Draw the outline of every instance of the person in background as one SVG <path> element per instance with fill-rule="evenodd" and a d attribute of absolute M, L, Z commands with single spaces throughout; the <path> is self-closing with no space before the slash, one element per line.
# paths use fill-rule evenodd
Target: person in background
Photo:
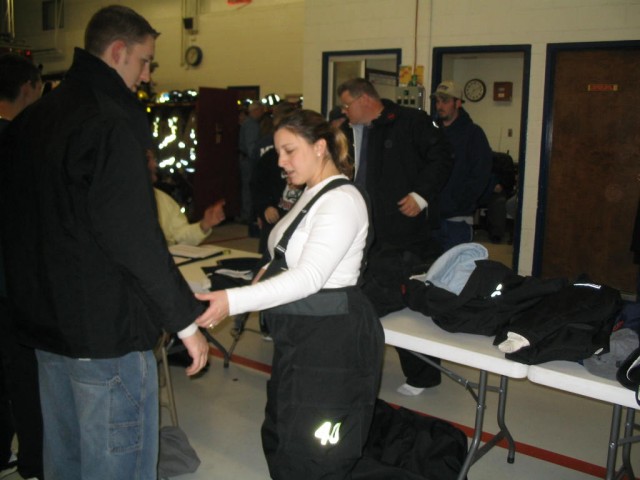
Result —
<path fill-rule="evenodd" d="M 490 239 L 493 243 L 500 243 L 507 230 L 507 219 L 515 219 L 516 215 L 512 208 L 507 207 L 515 201 L 514 197 L 516 192 L 516 168 L 512 157 L 507 153 L 497 152 L 493 152 L 493 158 L 492 173 L 488 191 L 484 195 L 487 208 L 487 228 L 489 233 Z"/>
<path fill-rule="evenodd" d="M 639 197 L 638 205 L 635 218 L 633 231 L 631 241 L 631 248 L 630 248 L 633 253 L 633 262 L 639 266 L 636 285 L 636 301 L 640 303 L 640 199 Z M 637 182 L 640 183 L 640 174 L 638 174 L 636 178 Z"/>
<path fill-rule="evenodd" d="M 255 166 L 251 179 L 253 208 L 257 215 L 260 232 L 260 238 L 258 252 L 264 254 L 267 249 L 267 241 L 272 228 L 293 206 L 302 192 L 301 187 L 293 185 L 289 182 L 286 173 L 278 166 L 278 155 L 275 149 L 273 131 L 259 140 L 254 151 L 255 158 L 253 162 Z M 274 129 L 283 117 L 295 111 L 297 107 L 289 102 L 282 102 L 274 106 L 273 113 L 273 123 Z"/>
<path fill-rule="evenodd" d="M 11 121 L 27 107 L 40 98 L 42 91 L 43 85 L 38 67 L 34 65 L 31 60 L 23 56 L 13 53 L 5 53 L 0 56 L 0 101 L 0 134 L 6 128 Z"/>
<path fill-rule="evenodd" d="M 73 61 L 61 85 L 27 109 L 7 127 L 2 142 L 0 201 L 5 268 L 10 306 L 17 316 L 18 340 L 36 349 L 44 429 L 44 473 L 46 480 L 90 480 L 121 479 L 153 480 L 157 478 L 159 411 L 157 365 L 153 351 L 162 331 L 178 332 L 194 361 L 185 373 L 193 375 L 206 365 L 209 347 L 194 321 L 205 308 L 194 297 L 169 253 L 155 214 L 154 198 L 146 163 L 145 148 L 152 140 L 145 112 L 134 93 L 140 83 L 149 80 L 157 33 L 141 15 L 122 5 L 103 7 L 92 16 L 85 31 L 85 49 L 76 48 Z"/>
<path fill-rule="evenodd" d="M 168 245 L 181 244 L 198 245 L 211 234 L 212 228 L 225 220 L 224 199 L 219 200 L 205 210 L 201 222 L 190 223 L 178 203 L 169 195 L 157 187 L 154 187 L 154 194 L 157 206 L 159 223 Z M 154 149 L 146 149 L 147 165 L 151 175 L 152 184 L 157 183 L 157 172 L 158 164 Z"/>
<path fill-rule="evenodd" d="M 349 124 L 346 114 L 342 111 L 342 107 L 339 105 L 332 109 L 329 113 L 328 118 L 330 124 L 336 128 L 340 128 L 347 137 L 349 145 L 353 145 L 353 130 Z"/>
<path fill-rule="evenodd" d="M 2 246 L 0 242 L 0 479 L 17 470 L 24 479 L 43 479 L 43 465 L 42 454 L 43 432 L 38 381 L 38 367 L 34 349 L 20 344 L 15 331 L 15 317 L 10 314 L 4 278 L 4 268 L 2 258 Z M 28 106 L 40 98 L 42 87 L 42 83 L 39 69 L 28 58 L 12 53 L 0 55 L 0 135 L 13 119 Z M 14 433 L 17 438 L 19 451 L 16 459 L 12 460 L 13 453 L 11 449 Z"/>
<path fill-rule="evenodd" d="M 479 205 L 479 201 L 488 187 L 491 178 L 492 162 L 492 152 L 485 134 L 481 127 L 475 124 L 462 105 L 464 102 L 462 88 L 453 81 L 447 80 L 440 83 L 431 97 L 435 99 L 435 105 L 437 113 L 437 122 L 454 150 L 454 165 L 450 176 L 440 196 L 440 226 L 431 233 L 445 251 L 459 244 L 471 242 L 473 238 L 473 217 Z"/>
<path fill-rule="evenodd" d="M 262 442 L 271 476 L 273 480 L 347 478 L 360 456 L 367 437 L 379 385 L 384 344 L 382 328 L 373 306 L 357 286 L 365 257 L 369 228 L 367 205 L 359 190 L 348 181 L 352 170 L 345 136 L 316 112 L 302 109 L 282 118 L 275 131 L 275 148 L 279 155 L 279 164 L 294 185 L 306 185 L 304 192 L 292 208 L 274 227 L 269 238 L 268 248 L 272 260 L 256 276 L 257 281 L 253 285 L 197 295 L 199 299 L 210 301 L 211 306 L 196 322 L 201 326 L 214 326 L 229 315 L 262 310 L 274 343 L 272 374 L 267 386 L 266 416 L 262 428 Z M 302 211 L 308 210 L 290 236 L 290 229 Z M 291 239 L 286 247 L 280 244 L 284 237 Z M 316 194 L 325 192 L 310 206 Z M 327 185 L 335 188 L 324 191 Z"/>
<path fill-rule="evenodd" d="M 451 146 L 426 112 L 399 105 L 387 99 L 381 99 L 375 88 L 368 80 L 357 78 L 342 83 L 337 90 L 342 106 L 354 130 L 355 148 L 355 183 L 363 185 L 371 200 L 375 235 L 375 242 L 369 254 L 369 268 L 373 269 L 376 262 L 392 249 L 402 257 L 408 253 L 423 261 L 433 261 L 432 255 L 440 253 L 439 247 L 434 251 L 429 231 L 440 226 L 439 203 L 441 192 L 449 178 L 453 163 Z M 438 385 L 441 380 L 440 372 L 434 369 L 428 377 L 412 378 L 407 371 L 407 383 L 399 387 L 398 392 L 407 395 L 419 393 L 424 388 Z M 397 349 L 402 362 L 420 361 L 412 353 L 402 349 Z M 377 302 L 375 291 L 369 295 L 376 306 Z M 401 288 L 399 284 L 392 286 L 399 292 Z M 391 271 L 389 277 L 396 276 Z"/>
<path fill-rule="evenodd" d="M 454 150 L 454 159 L 453 170 L 440 196 L 440 226 L 432 231 L 432 236 L 441 246 L 444 252 L 461 243 L 467 243 L 473 241 L 473 216 L 478 207 L 480 198 L 487 188 L 490 179 L 492 163 L 492 152 L 483 130 L 473 122 L 463 107 L 462 90 L 455 82 L 448 80 L 440 83 L 433 94 L 437 113 L 437 123 Z M 434 386 L 434 379 L 440 380 L 441 374 L 439 370 L 404 350 L 400 355 L 402 369 L 407 378 L 406 383 L 398 388 L 398 393 L 411 396 L 420 394 L 426 388 Z M 439 362 L 438 358 L 430 357 L 434 361 Z"/>
<path fill-rule="evenodd" d="M 357 78 L 348 81 L 339 86 L 337 91 L 342 103 L 342 108 L 354 129 L 355 149 L 355 183 L 363 185 L 371 199 L 376 245 L 385 244 L 406 246 L 413 245 L 423 245 L 429 239 L 429 226 L 439 226 L 439 209 L 438 204 L 441 190 L 447 181 L 452 167 L 451 148 L 426 112 L 398 105 L 390 100 L 380 98 L 375 88 L 368 80 Z"/>
<path fill-rule="evenodd" d="M 239 166 L 241 185 L 241 212 L 240 217 L 236 220 L 242 223 L 249 224 L 253 219 L 251 192 L 251 176 L 255 165 L 252 164 L 252 155 L 256 145 L 261 136 L 261 120 L 265 113 L 264 107 L 259 101 L 255 101 L 249 105 L 247 118 L 242 122 L 240 126 L 238 146 L 239 150 Z"/>
<path fill-rule="evenodd" d="M 346 115 L 343 111 L 341 106 L 336 106 L 329 112 L 328 119 L 330 123 L 333 127 L 340 128 L 348 127 L 348 119 Z"/>

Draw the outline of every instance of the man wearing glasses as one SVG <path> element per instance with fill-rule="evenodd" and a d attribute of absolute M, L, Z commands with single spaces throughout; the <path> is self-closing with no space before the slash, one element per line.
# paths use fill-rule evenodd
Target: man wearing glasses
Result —
<path fill-rule="evenodd" d="M 375 88 L 367 79 L 355 78 L 340 85 L 336 91 L 354 132 L 355 183 L 364 187 L 370 198 L 375 235 L 375 239 L 369 254 L 369 271 L 382 272 L 381 278 L 402 278 L 402 267 L 412 267 L 402 263 L 409 258 L 412 262 L 425 264 L 434 261 L 441 251 L 439 246 L 430 239 L 430 230 L 439 227 L 439 196 L 448 180 L 453 164 L 452 147 L 425 111 L 402 106 L 386 99 L 381 99 Z M 405 360 L 413 365 L 405 372 L 408 382 L 400 387 L 399 392 L 410 396 L 440 383 L 440 373 L 406 351 L 398 349 L 404 368 Z M 402 308 L 378 290 L 368 290 L 366 274 L 364 289 L 381 315 Z M 400 292 L 399 279 L 397 285 L 388 285 L 385 291 Z M 385 265 L 390 265 L 390 270 L 385 273 Z"/>
<path fill-rule="evenodd" d="M 355 182 L 364 186 L 371 198 L 377 243 L 386 242 L 400 246 L 428 241 L 428 225 L 438 226 L 438 196 L 448 179 L 452 166 L 452 154 L 451 147 L 426 112 L 398 105 L 390 100 L 380 98 L 375 88 L 368 80 L 356 78 L 339 85 L 338 92 L 345 113 L 354 131 L 356 152 L 355 159 L 356 167 Z"/>

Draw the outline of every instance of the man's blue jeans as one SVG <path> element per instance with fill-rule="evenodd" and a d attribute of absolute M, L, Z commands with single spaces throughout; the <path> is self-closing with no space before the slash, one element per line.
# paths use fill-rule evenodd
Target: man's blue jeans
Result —
<path fill-rule="evenodd" d="M 38 350 L 39 377 L 44 429 L 44 475 L 47 480 L 104 480 L 108 479 L 153 480 L 157 478 L 159 423 L 157 368 L 155 357 L 151 351 L 135 352 L 114 359 L 75 359 Z"/>

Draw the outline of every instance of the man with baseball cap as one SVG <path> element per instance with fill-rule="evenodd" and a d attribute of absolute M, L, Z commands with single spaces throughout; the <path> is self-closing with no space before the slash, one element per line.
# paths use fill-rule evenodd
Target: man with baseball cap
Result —
<path fill-rule="evenodd" d="M 464 103 L 462 89 L 457 83 L 451 80 L 447 80 L 440 83 L 431 96 L 435 101 L 435 107 L 437 114 L 437 122 L 454 149 L 454 166 L 450 177 L 441 194 L 440 201 L 440 228 L 432 233 L 446 251 L 457 244 L 473 241 L 473 215 L 478 205 L 478 201 L 487 188 L 490 179 L 492 163 L 492 151 L 485 134 L 480 126 L 475 124 L 462 105 Z"/>
<path fill-rule="evenodd" d="M 453 171 L 440 194 L 439 213 L 439 228 L 432 230 L 431 235 L 442 247 L 445 251 L 461 243 L 471 242 L 473 238 L 473 215 L 477 207 L 478 201 L 486 189 L 490 179 L 492 163 L 492 152 L 483 130 L 473 122 L 462 106 L 464 102 L 462 88 L 453 80 L 447 80 L 440 83 L 431 96 L 435 101 L 436 121 L 445 137 L 453 147 L 454 153 Z M 411 396 L 418 395 L 428 388 L 439 384 L 440 371 L 406 351 L 398 350 L 403 372 L 408 380 L 396 390 L 401 394 Z M 439 358 L 429 357 L 432 361 L 439 362 Z"/>

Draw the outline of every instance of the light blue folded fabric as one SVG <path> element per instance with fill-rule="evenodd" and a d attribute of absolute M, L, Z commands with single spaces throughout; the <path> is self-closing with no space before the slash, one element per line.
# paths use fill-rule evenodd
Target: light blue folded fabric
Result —
<path fill-rule="evenodd" d="M 485 247 L 477 243 L 464 243 L 456 246 L 448 250 L 439 257 L 432 265 L 429 269 L 424 280 L 458 295 L 459 295 L 476 266 L 476 260 L 484 260 L 488 258 L 488 252 Z"/>

